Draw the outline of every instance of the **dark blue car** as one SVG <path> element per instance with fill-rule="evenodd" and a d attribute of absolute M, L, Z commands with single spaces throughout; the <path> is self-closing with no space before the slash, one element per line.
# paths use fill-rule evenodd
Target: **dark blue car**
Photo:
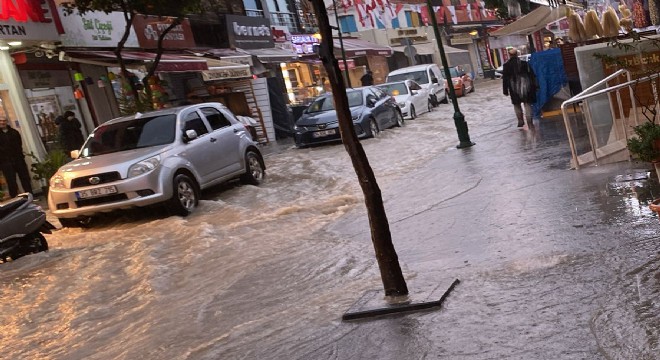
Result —
<path fill-rule="evenodd" d="M 393 97 L 373 86 L 369 86 L 347 90 L 347 95 L 355 131 L 358 138 L 377 137 L 380 131 L 393 126 L 403 126 L 404 122 L 401 112 Z M 338 124 L 338 118 L 334 108 L 333 95 L 328 93 L 314 100 L 295 123 L 294 130 L 294 135 L 296 146 L 301 147 L 314 144 L 341 140 Z"/>

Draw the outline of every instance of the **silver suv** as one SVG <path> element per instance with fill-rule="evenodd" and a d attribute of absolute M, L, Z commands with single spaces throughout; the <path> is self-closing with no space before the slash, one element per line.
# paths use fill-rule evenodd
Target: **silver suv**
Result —
<path fill-rule="evenodd" d="M 258 185 L 265 177 L 265 167 L 262 155 L 247 129 L 226 107 L 219 103 L 203 103 L 127 116 L 109 121 L 96 128 L 88 138 L 79 152 L 73 151 L 75 160 L 61 167 L 50 180 L 48 198 L 49 209 L 65 227 L 80 226 L 93 215 L 114 210 L 163 203 L 174 213 L 183 216 L 188 215 L 198 203 L 201 190 L 239 176 L 244 183 Z"/>

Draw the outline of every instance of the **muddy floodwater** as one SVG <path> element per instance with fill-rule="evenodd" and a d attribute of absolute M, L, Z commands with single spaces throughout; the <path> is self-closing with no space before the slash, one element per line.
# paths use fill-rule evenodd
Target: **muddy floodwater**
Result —
<path fill-rule="evenodd" d="M 230 183 L 205 192 L 199 208 L 188 218 L 168 217 L 156 210 L 139 210 L 103 217 L 90 229 L 62 229 L 46 237 L 52 250 L 0 265 L 0 358 L 13 359 L 644 359 L 660 359 L 660 222 L 647 203 L 660 196 L 657 175 L 645 164 L 628 162 L 569 170 L 570 151 L 561 119 L 537 119 L 535 129 L 517 129 L 513 109 L 498 80 L 477 82 L 476 91 L 458 100 L 476 146 L 458 151 L 452 104 L 444 104 L 399 128 L 385 130 L 380 138 L 362 141 L 381 188 L 394 243 L 411 294 L 429 294 L 460 280 L 440 309 L 347 322 L 340 318 L 365 292 L 382 289 L 362 196 L 350 161 L 341 143 L 296 150 L 286 141 L 266 148 L 267 181 L 259 187 Z"/>

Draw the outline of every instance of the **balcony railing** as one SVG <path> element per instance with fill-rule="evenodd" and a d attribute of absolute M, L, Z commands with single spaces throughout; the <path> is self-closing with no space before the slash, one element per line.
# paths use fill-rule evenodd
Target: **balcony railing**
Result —
<path fill-rule="evenodd" d="M 264 17 L 263 14 L 263 10 L 255 9 L 245 9 L 246 15 L 246 16 L 251 17 Z"/>

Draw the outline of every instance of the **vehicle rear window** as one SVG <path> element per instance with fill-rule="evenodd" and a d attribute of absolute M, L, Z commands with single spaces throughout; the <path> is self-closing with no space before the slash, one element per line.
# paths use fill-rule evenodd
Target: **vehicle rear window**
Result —
<path fill-rule="evenodd" d="M 400 74 L 390 75 L 387 76 L 387 82 L 395 82 L 399 81 L 412 80 L 420 84 L 425 84 L 429 83 L 428 75 L 426 71 L 420 70 L 421 71 L 409 72 Z"/>
<path fill-rule="evenodd" d="M 392 83 L 394 84 L 389 84 L 379 85 L 378 87 L 382 90 L 386 92 L 388 94 L 392 96 L 395 96 L 408 94 L 408 90 L 405 84 L 403 83 Z"/>
<path fill-rule="evenodd" d="M 176 115 L 171 114 L 161 116 L 151 117 L 147 117 L 100 126 L 92 133 L 84 145 L 81 154 L 86 157 L 134 149 L 168 144 L 173 142 L 175 138 Z"/>
<path fill-rule="evenodd" d="M 307 112 L 310 113 L 321 112 L 325 111 L 334 110 L 334 100 L 332 96 L 325 96 L 318 98 L 308 107 Z M 349 104 L 349 107 L 359 106 L 363 104 L 363 94 L 361 90 L 356 90 L 347 92 L 347 96 Z"/>

